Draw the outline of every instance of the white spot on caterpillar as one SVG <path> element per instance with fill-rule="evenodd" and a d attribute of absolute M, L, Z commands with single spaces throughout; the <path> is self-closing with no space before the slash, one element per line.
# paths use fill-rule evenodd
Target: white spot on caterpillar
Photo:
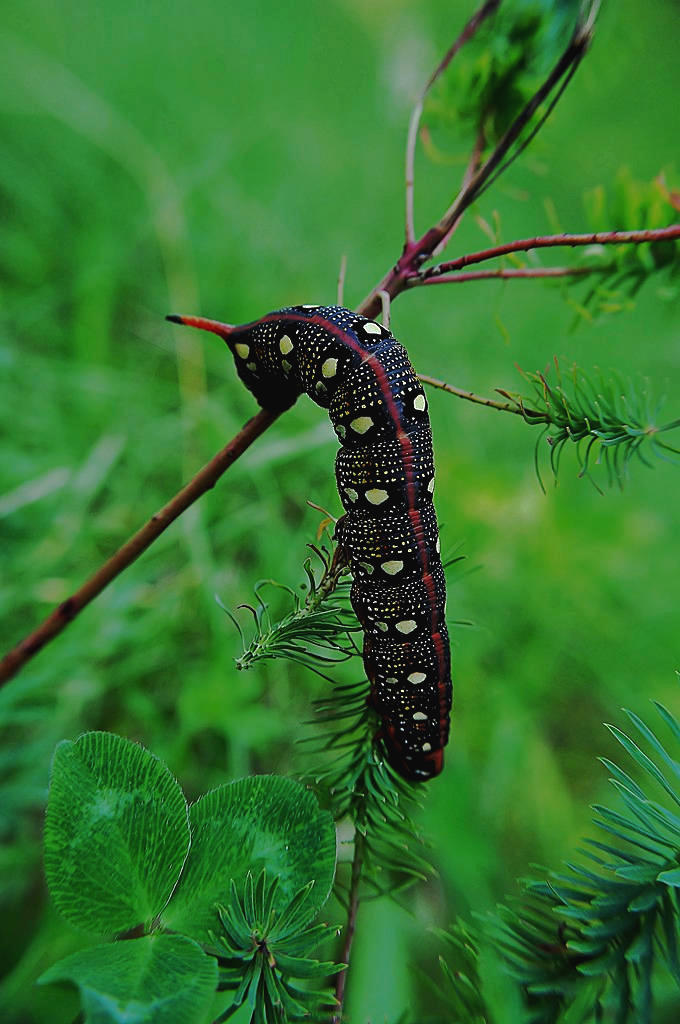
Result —
<path fill-rule="evenodd" d="M 292 369 L 292 365 L 288 360 L 284 359 L 283 359 L 281 363 L 283 369 L 285 373 L 289 373 Z"/>
<path fill-rule="evenodd" d="M 433 493 L 435 488 L 435 481 L 433 476 L 428 483 L 427 486 L 427 490 L 431 493 Z"/>
<path fill-rule="evenodd" d="M 249 362 L 245 365 L 247 369 L 252 372 L 256 370 L 258 365 L 254 362 Z"/>
<path fill-rule="evenodd" d="M 322 365 L 321 371 L 323 376 L 328 379 L 334 377 L 337 371 L 338 359 L 336 358 L 328 358 Z"/>
<path fill-rule="evenodd" d="M 389 561 L 384 561 L 381 565 L 382 570 L 389 575 L 396 575 L 403 569 L 404 565 L 403 561 L 399 560 L 393 560 Z"/>
<path fill-rule="evenodd" d="M 396 624 L 396 629 L 404 634 L 408 634 L 414 631 L 417 627 L 417 623 L 413 620 L 402 620 Z"/>
<path fill-rule="evenodd" d="M 283 335 L 279 342 L 279 347 L 282 354 L 285 355 L 292 351 L 293 347 L 293 343 L 288 335 Z"/>
<path fill-rule="evenodd" d="M 342 439 L 344 439 L 346 435 L 346 427 L 342 424 L 338 424 L 335 429 L 338 436 Z"/>
<path fill-rule="evenodd" d="M 366 499 L 373 505 L 378 505 L 384 503 L 389 497 L 387 492 L 381 489 L 374 488 L 366 491 L 365 494 Z"/>
<path fill-rule="evenodd" d="M 301 308 L 311 310 L 320 308 L 318 304 L 302 304 Z"/>
<path fill-rule="evenodd" d="M 417 671 L 412 673 L 407 677 L 407 681 L 415 685 L 418 685 L 426 680 L 426 674 L 419 671 Z"/>
<path fill-rule="evenodd" d="M 418 711 L 413 714 L 413 720 L 419 722 L 428 720 L 428 716 L 422 712 Z"/>
<path fill-rule="evenodd" d="M 388 627 L 387 623 L 383 622 L 376 622 L 376 624 L 377 628 L 384 632 L 387 632 L 388 628 Z"/>
<path fill-rule="evenodd" d="M 421 749 L 424 752 L 428 752 L 432 750 L 432 745 L 428 742 L 423 743 Z"/>
<path fill-rule="evenodd" d="M 346 494 L 350 501 L 355 502 L 357 501 L 359 496 L 357 491 L 355 489 L 348 487 L 344 488 Z"/>
<path fill-rule="evenodd" d="M 369 321 L 363 324 L 363 329 L 366 334 L 374 335 L 378 335 L 382 333 L 382 328 L 378 324 L 374 322 Z"/>
<path fill-rule="evenodd" d="M 244 343 L 235 343 L 235 351 L 238 356 L 243 359 L 245 359 L 249 356 L 250 349 L 249 345 Z"/>
<path fill-rule="evenodd" d="M 426 400 L 423 394 L 418 394 L 414 400 L 413 405 L 414 409 L 420 412 L 425 411 L 426 407 Z"/>
<path fill-rule="evenodd" d="M 359 434 L 365 434 L 374 424 L 372 418 L 368 416 L 359 416 L 349 423 L 352 430 Z"/>
<path fill-rule="evenodd" d="M 439 554 L 441 550 L 441 544 L 439 536 L 436 541 L 435 548 L 437 553 Z"/>

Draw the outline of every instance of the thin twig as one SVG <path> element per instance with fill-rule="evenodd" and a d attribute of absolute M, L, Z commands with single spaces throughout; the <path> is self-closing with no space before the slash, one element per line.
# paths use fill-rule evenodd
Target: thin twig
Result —
<path fill-rule="evenodd" d="M 485 144 L 485 136 L 483 128 L 480 128 L 477 137 L 476 142 L 465 171 L 461 185 L 461 189 L 465 189 L 469 184 L 478 172 L 480 167 Z M 449 229 L 444 235 L 439 243 L 432 251 L 432 258 L 437 257 L 447 246 L 458 225 L 458 221 L 452 223 Z"/>
<path fill-rule="evenodd" d="M 542 422 L 550 422 L 550 417 L 545 413 L 526 406 L 522 403 L 504 402 L 480 396 L 472 392 L 461 389 L 435 378 L 422 374 L 418 374 L 419 380 L 425 384 L 476 404 L 515 414 L 533 423 Z"/>
<path fill-rule="evenodd" d="M 483 22 L 497 10 L 501 0 L 487 0 L 470 19 L 430 77 L 411 113 L 407 137 L 405 168 L 405 236 L 407 248 L 415 243 L 414 210 L 414 194 L 415 176 L 414 171 L 415 153 L 419 127 L 425 101 L 430 90 L 445 71 L 458 52 L 474 35 Z"/>
<path fill-rule="evenodd" d="M 490 279 L 523 279 L 556 278 L 572 276 L 586 276 L 593 273 L 603 273 L 607 268 L 592 266 L 572 267 L 516 268 L 477 271 L 473 271 L 425 278 L 416 275 L 408 280 L 409 287 L 425 285 L 456 283 Z"/>
<path fill-rule="evenodd" d="M 349 965 L 352 945 L 356 927 L 356 922 L 359 905 L 359 890 L 362 874 L 364 850 L 364 836 L 358 829 L 355 833 L 351 880 L 349 898 L 348 914 L 341 959 L 342 963 Z M 347 973 L 347 969 L 340 971 L 337 977 L 335 993 L 338 1004 L 330 1024 L 338 1024 L 342 1021 Z"/>
<path fill-rule="evenodd" d="M 344 252 L 341 259 L 337 283 L 337 304 L 341 307 L 343 304 L 344 290 L 347 266 L 347 256 Z"/>
<path fill-rule="evenodd" d="M 475 264 L 518 252 L 526 252 L 536 249 L 554 247 L 575 247 L 593 245 L 639 244 L 670 240 L 680 239 L 680 223 L 661 228 L 644 230 L 617 231 L 571 234 L 566 233 L 522 239 L 488 248 L 453 259 L 414 273 L 424 281 Z"/>
<path fill-rule="evenodd" d="M 116 577 L 159 537 L 172 522 L 176 519 L 204 493 L 213 487 L 219 478 L 250 445 L 261 434 L 274 422 L 278 414 L 263 410 L 250 419 L 228 445 L 213 457 L 173 499 L 160 510 L 84 583 L 76 592 L 55 608 L 51 614 L 0 661 L 0 686 L 6 682 L 49 641 L 59 633 Z"/>

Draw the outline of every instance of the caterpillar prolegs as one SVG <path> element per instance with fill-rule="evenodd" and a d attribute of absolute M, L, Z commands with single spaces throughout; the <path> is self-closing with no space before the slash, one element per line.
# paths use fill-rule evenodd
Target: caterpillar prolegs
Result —
<path fill-rule="evenodd" d="M 381 325 L 340 306 L 301 305 L 281 309 L 245 325 L 234 326 L 196 317 L 168 317 L 174 322 L 209 330 L 223 337 L 235 357 L 238 374 L 263 408 L 276 412 L 289 408 L 303 391 L 328 412 L 341 447 L 336 458 L 337 485 L 345 512 L 336 527 L 336 538 L 348 555 L 352 574 L 351 603 L 364 631 L 363 661 L 371 687 L 371 702 L 381 719 L 381 732 L 390 763 L 401 775 L 413 781 L 425 781 L 442 771 L 452 695 L 449 642 L 445 620 L 445 579 L 439 552 L 438 528 L 433 504 L 434 468 L 427 400 L 404 347 Z"/>

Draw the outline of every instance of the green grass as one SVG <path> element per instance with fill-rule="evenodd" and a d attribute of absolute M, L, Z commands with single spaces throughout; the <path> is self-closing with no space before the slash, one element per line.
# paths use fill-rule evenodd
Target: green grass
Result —
<path fill-rule="evenodd" d="M 346 302 L 354 306 L 395 259 L 401 243 L 403 147 L 410 100 L 472 7 L 462 0 L 408 4 L 312 3 L 89 5 L 9 1 L 0 23 L 0 176 L 2 315 L 0 322 L 0 618 L 3 649 L 36 624 L 229 439 L 254 409 L 219 342 L 165 325 L 165 312 L 198 312 L 238 323 L 289 302 L 333 300 L 340 257 L 348 254 Z M 588 803 L 601 795 L 607 778 L 594 759 L 616 747 L 600 722 L 621 720 L 622 703 L 644 714 L 650 697 L 677 708 L 677 549 L 680 476 L 674 466 L 634 467 L 623 491 L 596 492 L 566 453 L 559 485 L 542 495 L 533 471 L 533 431 L 521 421 L 435 393 L 430 400 L 438 468 L 437 503 L 445 550 L 461 542 L 475 572 L 452 583 L 451 617 L 475 620 L 475 629 L 455 631 L 456 707 L 446 773 L 430 786 L 424 820 L 441 876 L 414 899 L 415 925 L 388 904 L 361 917 L 357 976 L 350 990 L 350 1020 L 395 1019 L 409 992 L 403 965 L 415 960 L 423 928 L 494 905 L 533 861 L 556 864 L 588 826 Z M 166 760 L 190 795 L 252 771 L 285 772 L 303 759 L 293 748 L 323 683 L 284 662 L 237 674 L 238 637 L 212 595 L 231 607 L 250 598 L 254 581 L 271 576 L 295 586 L 319 519 L 305 500 L 338 510 L 332 470 L 335 445 L 318 409 L 303 399 L 221 481 L 0 694 L 0 901 L 2 916 L 0 1001 L 21 1022 L 71 1021 L 73 1000 L 32 987 L 40 970 L 82 941 L 48 906 L 40 865 L 41 818 L 53 746 L 87 728 L 106 728 L 142 742 Z M 546 205 L 554 202 L 562 229 L 585 230 L 584 190 L 611 183 L 621 164 L 646 181 L 670 163 L 678 85 L 674 4 L 606 4 L 594 47 L 534 148 L 478 206 L 487 221 L 497 211 L 504 240 L 554 230 Z M 677 308 L 660 301 L 651 282 L 631 312 L 577 327 L 559 288 L 519 281 L 421 289 L 398 299 L 392 321 L 418 369 L 482 393 L 522 387 L 514 365 L 541 370 L 553 359 L 646 375 L 669 396 L 667 419 L 679 416 Z M 421 229 L 452 193 L 452 169 L 418 162 L 417 210 Z M 486 240 L 470 217 L 452 246 L 452 255 L 484 246 Z M 375 977 L 378 950 L 393 959 Z"/>

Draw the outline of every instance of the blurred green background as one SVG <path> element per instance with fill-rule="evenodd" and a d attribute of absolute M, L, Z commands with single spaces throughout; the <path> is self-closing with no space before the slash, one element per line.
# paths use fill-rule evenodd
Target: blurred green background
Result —
<path fill-rule="evenodd" d="M 254 408 L 218 340 L 169 326 L 166 312 L 198 313 L 238 323 L 292 302 L 334 302 L 340 256 L 347 254 L 346 304 L 355 306 L 397 257 L 402 241 L 403 144 L 410 106 L 433 66 L 473 8 L 467 0 L 290 2 L 95 4 L 6 0 L 0 21 L 1 211 L 0 433 L 0 634 L 5 649 L 30 630 L 235 433 Z M 411 895 L 411 915 L 386 903 L 362 907 L 348 1012 L 351 1020 L 392 1020 L 421 997 L 409 963 L 435 969 L 422 929 L 493 907 L 533 861 L 556 866 L 589 827 L 588 803 L 610 795 L 596 755 L 620 756 L 602 721 L 622 723 L 621 704 L 649 717 L 650 697 L 677 709 L 678 621 L 676 602 L 680 475 L 674 466 L 635 466 L 624 489 L 596 492 L 567 452 L 558 486 L 541 493 L 533 468 L 534 433 L 519 420 L 434 393 L 430 399 L 438 472 L 437 503 L 445 551 L 460 544 L 476 572 L 451 579 L 448 615 L 476 623 L 454 633 L 456 708 L 445 774 L 429 786 L 423 819 L 440 877 Z M 0 694 L 1 1003 L 9 1021 L 72 1020 L 72 998 L 33 987 L 38 973 L 84 940 L 49 909 L 40 864 L 41 819 L 54 744 L 90 728 L 106 728 L 142 742 L 166 760 L 190 796 L 243 773 L 308 768 L 295 746 L 322 682 L 283 663 L 239 674 L 232 663 L 241 645 L 213 595 L 231 607 L 250 598 L 254 581 L 269 576 L 296 586 L 319 518 L 306 499 L 337 511 L 331 429 L 306 398 L 276 424 L 231 471 Z M 586 228 L 584 191 L 612 184 L 620 166 L 648 181 L 677 156 L 678 6 L 675 0 L 622 0 L 604 6 L 595 45 L 537 142 L 477 207 L 489 222 L 498 214 L 502 239 Z M 677 307 L 659 300 L 653 280 L 641 291 L 633 311 L 573 327 L 574 313 L 559 289 L 521 281 L 421 289 L 398 298 L 392 324 L 419 370 L 485 394 L 522 385 L 514 365 L 541 370 L 553 359 L 648 377 L 668 399 L 664 419 L 680 416 Z M 462 172 L 462 161 L 446 167 L 418 161 L 417 212 L 421 230 L 447 202 Z M 486 238 L 470 216 L 455 239 L 451 255 L 484 247 Z"/>

